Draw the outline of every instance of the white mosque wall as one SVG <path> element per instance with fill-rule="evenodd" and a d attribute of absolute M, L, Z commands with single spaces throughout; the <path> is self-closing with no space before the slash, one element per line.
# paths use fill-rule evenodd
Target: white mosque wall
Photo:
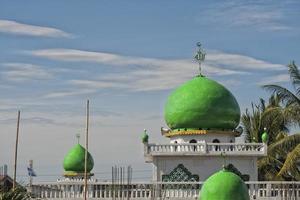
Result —
<path fill-rule="evenodd" d="M 216 157 L 217 156 L 182 156 L 178 157 L 170 156 L 163 156 L 159 157 L 155 157 L 153 160 L 153 181 L 162 181 L 161 179 L 162 175 L 166 175 L 171 173 L 173 169 L 177 167 L 179 164 L 183 164 L 191 173 L 199 175 L 200 181 L 204 181 L 211 175 L 221 169 L 223 165 L 233 164 L 242 174 L 246 174 L 250 176 L 250 181 L 257 181 L 257 177 L 258 175 L 256 162 L 258 158 L 254 157 L 240 156 L 236 156 L 226 157 L 224 162 L 224 158 L 220 156 Z"/>
<path fill-rule="evenodd" d="M 235 141 L 235 137 L 234 135 L 224 134 L 219 134 L 221 133 L 216 134 L 210 133 L 211 134 L 193 135 L 188 135 L 172 136 L 170 139 L 170 143 L 173 144 L 177 143 L 180 144 L 187 143 L 191 143 L 192 140 L 196 140 L 198 144 L 199 143 L 203 143 L 204 142 L 209 143 L 213 143 L 214 141 L 218 141 L 221 143 L 234 143 Z"/>

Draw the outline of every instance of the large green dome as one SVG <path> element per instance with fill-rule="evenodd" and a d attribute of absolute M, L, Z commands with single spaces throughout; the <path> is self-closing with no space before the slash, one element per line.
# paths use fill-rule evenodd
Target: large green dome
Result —
<path fill-rule="evenodd" d="M 63 163 L 64 170 L 67 172 L 77 172 L 81 173 L 85 171 L 85 148 L 83 147 L 79 144 L 77 144 L 71 149 L 65 157 Z M 93 159 L 90 153 L 88 151 L 87 162 L 87 172 L 89 172 L 93 169 L 94 163 Z"/>
<path fill-rule="evenodd" d="M 240 108 L 234 96 L 222 85 L 212 80 L 202 76 L 198 76 L 178 87 L 175 91 L 173 91 L 170 95 L 165 106 L 165 120 L 168 126 L 172 129 L 185 129 L 183 128 L 192 129 L 228 129 L 232 130 L 239 124 L 240 116 Z"/>
<path fill-rule="evenodd" d="M 233 173 L 226 170 L 222 170 L 218 172 L 209 177 L 204 183 L 201 189 L 200 193 L 199 200 L 249 200 L 250 198 L 248 192 L 247 186 L 239 176 Z"/>

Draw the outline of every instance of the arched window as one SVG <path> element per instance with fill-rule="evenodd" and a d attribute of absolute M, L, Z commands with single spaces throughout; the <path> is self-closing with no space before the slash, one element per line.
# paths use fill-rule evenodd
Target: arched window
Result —
<path fill-rule="evenodd" d="M 221 142 L 217 139 L 215 139 L 211 142 L 215 143 L 219 143 Z"/>
<path fill-rule="evenodd" d="M 220 146 L 216 145 L 215 145 L 214 149 L 215 147 L 215 151 L 220 151 Z M 215 139 L 211 142 L 215 143 L 219 143 L 221 142 L 217 139 Z"/>
<path fill-rule="evenodd" d="M 190 143 L 196 143 L 198 142 L 194 139 L 193 139 L 188 142 Z"/>
<path fill-rule="evenodd" d="M 196 144 L 198 142 L 194 139 L 193 139 L 188 142 L 191 144 Z M 191 150 L 196 151 L 197 147 L 196 145 L 191 148 L 193 149 Z"/>
<path fill-rule="evenodd" d="M 233 151 L 234 147 L 233 149 L 233 145 L 230 145 L 230 151 Z M 233 143 L 233 140 L 230 140 L 230 143 Z"/>
<path fill-rule="evenodd" d="M 174 143 L 176 146 L 174 146 L 174 151 L 177 151 L 177 146 L 178 143 L 175 139 Z"/>

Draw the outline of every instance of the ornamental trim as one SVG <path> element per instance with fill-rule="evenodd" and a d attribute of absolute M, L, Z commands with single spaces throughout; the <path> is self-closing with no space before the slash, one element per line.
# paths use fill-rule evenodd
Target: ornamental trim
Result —
<path fill-rule="evenodd" d="M 172 170 L 169 174 L 163 175 L 162 176 L 162 181 L 165 182 L 197 182 L 199 181 L 199 177 L 197 174 L 193 174 L 182 164 L 180 164 Z"/>

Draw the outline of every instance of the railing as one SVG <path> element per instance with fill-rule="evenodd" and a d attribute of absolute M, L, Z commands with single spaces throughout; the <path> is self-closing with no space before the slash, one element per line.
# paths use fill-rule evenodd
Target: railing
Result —
<path fill-rule="evenodd" d="M 145 144 L 145 148 L 144 150 L 145 155 L 149 155 L 153 156 L 160 155 L 201 155 L 205 156 L 214 155 L 219 155 L 223 153 L 230 155 L 246 155 L 265 156 L 267 152 L 267 145 L 260 143 L 198 143 L 196 144 Z"/>
<path fill-rule="evenodd" d="M 89 199 L 103 199 L 107 200 L 112 199 L 132 199 L 136 200 L 171 199 L 183 199 L 188 200 L 197 199 L 199 195 L 199 192 L 203 183 L 201 182 L 180 182 L 168 183 L 164 182 L 150 183 L 119 184 L 102 183 L 93 182 L 95 183 L 89 183 L 88 188 L 88 195 Z M 249 189 L 249 194 L 252 199 L 266 199 L 271 200 L 284 199 L 295 200 L 300 198 L 300 182 L 246 182 Z M 83 197 L 83 182 L 71 183 L 57 183 L 37 184 L 32 186 L 31 191 L 35 199 L 79 199 Z"/>

